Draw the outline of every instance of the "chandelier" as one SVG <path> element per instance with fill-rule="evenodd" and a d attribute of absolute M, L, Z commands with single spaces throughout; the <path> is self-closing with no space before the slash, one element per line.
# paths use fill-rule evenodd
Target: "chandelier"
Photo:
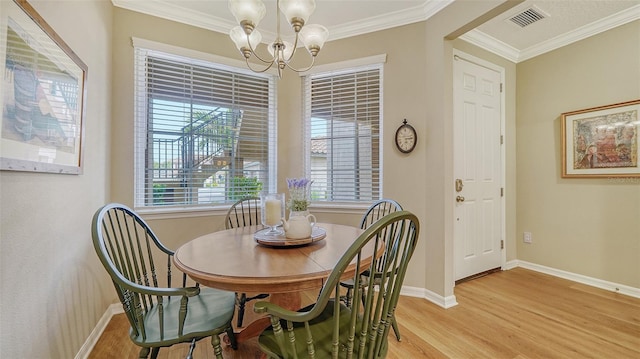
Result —
<path fill-rule="evenodd" d="M 266 8 L 262 0 L 229 0 L 229 8 L 239 24 L 230 31 L 230 36 L 238 49 L 244 57 L 248 68 L 254 72 L 260 73 L 268 70 L 276 65 L 279 78 L 282 78 L 282 70 L 288 68 L 296 72 L 303 72 L 312 68 L 317 56 L 328 36 L 328 31 L 324 26 L 315 24 L 305 24 L 315 9 L 315 0 L 277 0 L 276 5 L 278 9 L 276 23 L 277 28 L 275 41 L 267 46 L 270 57 L 266 59 L 260 56 L 255 50 L 262 40 L 262 36 L 256 28 L 266 13 Z M 295 69 L 290 63 L 296 51 L 299 40 L 304 44 L 311 57 L 311 63 L 307 68 Z M 280 31 L 280 10 L 296 34 L 293 44 L 282 39 Z M 262 69 L 255 69 L 249 61 L 252 55 L 265 65 Z"/>

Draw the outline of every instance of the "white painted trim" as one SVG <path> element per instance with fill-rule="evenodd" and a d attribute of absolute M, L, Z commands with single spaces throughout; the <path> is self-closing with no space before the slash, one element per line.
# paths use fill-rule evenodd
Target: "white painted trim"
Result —
<path fill-rule="evenodd" d="M 459 38 L 483 49 L 493 53 L 515 63 L 519 61 L 520 52 L 519 50 L 507 44 L 476 29 L 474 29 L 459 37 Z"/>
<path fill-rule="evenodd" d="M 536 264 L 518 260 L 518 267 L 524 268 L 546 274 L 580 283 L 609 291 L 631 296 L 631 297 L 640 298 L 640 288 L 636 288 L 629 286 L 596 278 L 586 276 Z"/>
<path fill-rule="evenodd" d="M 215 207 L 211 206 L 203 207 L 180 207 L 160 208 L 136 207 L 135 211 L 139 214 L 146 220 L 176 219 L 183 218 L 194 218 L 199 217 L 222 216 L 226 215 L 230 205 L 220 206 Z"/>
<path fill-rule="evenodd" d="M 515 63 L 521 62 L 534 57 L 633 21 L 640 19 L 640 4 L 623 11 L 523 50 L 519 50 L 477 29 L 472 30 L 461 36 L 461 39 L 484 49 Z M 392 13 L 368 18 L 340 26 L 336 26 L 331 29 L 328 41 L 341 39 L 396 27 L 427 20 L 453 2 L 455 0 L 427 0 L 424 4 Z M 215 16 L 208 15 L 190 10 L 171 1 L 164 0 L 146 1 L 112 0 L 114 6 L 221 33 L 228 34 L 229 30 L 235 26 L 235 22 Z M 275 33 L 261 29 L 264 43 L 269 43 L 276 37 Z"/>
<path fill-rule="evenodd" d="M 521 62 L 562 47 L 598 34 L 628 23 L 640 19 L 640 4 L 630 8 L 574 30 L 525 49 L 521 51 L 502 42 L 477 29 L 471 30 L 459 38 L 495 54 L 515 63 Z"/>
<path fill-rule="evenodd" d="M 405 25 L 421 21 L 427 20 L 453 2 L 455 0 L 427 0 L 423 4 L 391 13 L 372 17 L 330 28 L 329 41 L 345 38 Z M 165 0 L 145 1 L 121 0 L 112 0 L 114 6 L 173 21 L 221 33 L 228 34 L 230 29 L 236 26 L 235 22 L 218 17 L 197 12 L 181 6 L 177 2 Z M 263 43 L 272 42 L 276 36 L 274 32 L 259 28 L 263 36 Z"/>
<path fill-rule="evenodd" d="M 299 76 L 303 77 L 307 75 L 316 74 L 334 71 L 345 71 L 349 69 L 359 67 L 373 65 L 382 64 L 386 63 L 387 56 L 385 52 L 385 54 L 374 55 L 372 56 L 348 60 L 320 65 L 315 65 L 312 69 L 303 72 L 299 72 Z"/>
<path fill-rule="evenodd" d="M 341 39 L 383 30 L 427 20 L 453 2 L 455 0 L 427 0 L 424 4 L 386 14 L 376 16 L 345 24 L 341 26 L 335 27 L 330 30 L 329 41 Z"/>
<path fill-rule="evenodd" d="M 88 358 L 91 352 L 104 331 L 108 325 L 112 317 L 117 314 L 123 313 L 124 311 L 120 303 L 114 303 L 109 306 L 96 325 L 76 355 L 74 359 L 84 359 Z"/>
<path fill-rule="evenodd" d="M 457 305 L 458 304 L 454 295 L 446 297 L 440 295 L 427 289 L 415 287 L 403 286 L 401 290 L 401 295 L 426 299 L 427 300 L 443 308 L 447 309 Z"/>
<path fill-rule="evenodd" d="M 590 24 L 586 25 L 557 37 L 548 40 L 531 47 L 525 49 L 521 51 L 518 61 L 520 62 L 559 48 L 595 35 L 636 20 L 640 19 L 640 5 L 635 6 L 612 15 Z"/>
<path fill-rule="evenodd" d="M 507 262 L 506 262 L 502 269 L 505 270 L 510 270 L 518 267 L 518 260 L 512 260 Z"/>
<path fill-rule="evenodd" d="M 218 32 L 228 34 L 230 29 L 237 25 L 236 23 L 216 16 L 205 15 L 204 13 L 191 10 L 183 6 L 180 6 L 178 2 L 161 0 L 149 1 L 111 0 L 114 6 L 148 15 L 157 17 Z"/>
<path fill-rule="evenodd" d="M 204 52 L 167 44 L 145 39 L 134 37 L 132 37 L 132 46 L 146 49 L 154 51 L 158 51 L 197 60 L 204 61 L 231 67 L 231 70 L 248 74 L 255 76 L 268 77 L 272 77 L 278 73 L 272 69 L 264 73 L 257 73 L 253 72 L 247 68 L 245 61 L 235 59 Z"/>

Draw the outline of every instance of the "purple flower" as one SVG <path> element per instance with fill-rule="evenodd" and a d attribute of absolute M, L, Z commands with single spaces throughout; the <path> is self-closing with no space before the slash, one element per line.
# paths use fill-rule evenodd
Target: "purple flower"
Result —
<path fill-rule="evenodd" d="M 302 211 L 307 210 L 308 206 L 310 202 L 310 185 L 314 182 L 306 178 L 286 178 L 287 184 L 289 190 L 290 198 L 288 202 L 287 207 L 294 211 Z"/>
<path fill-rule="evenodd" d="M 288 178 L 286 179 L 289 190 L 290 189 L 306 189 L 308 185 L 309 185 L 314 181 L 312 181 L 307 178 Z"/>

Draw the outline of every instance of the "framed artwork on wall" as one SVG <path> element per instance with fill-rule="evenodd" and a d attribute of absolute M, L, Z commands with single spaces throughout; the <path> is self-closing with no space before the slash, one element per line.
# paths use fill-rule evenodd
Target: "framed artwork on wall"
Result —
<path fill-rule="evenodd" d="M 83 127 L 86 93 L 87 66 L 55 32 L 26 0 L 0 1 L 0 56 L 3 60 L 2 95 L 0 102 L 2 113 L 0 124 L 0 169 L 5 170 L 76 174 L 82 174 Z"/>
<path fill-rule="evenodd" d="M 640 164 L 638 156 L 638 140 L 640 128 L 640 99 L 621 103 L 564 113 L 561 116 L 562 156 L 562 178 L 600 178 L 623 177 L 640 177 Z"/>

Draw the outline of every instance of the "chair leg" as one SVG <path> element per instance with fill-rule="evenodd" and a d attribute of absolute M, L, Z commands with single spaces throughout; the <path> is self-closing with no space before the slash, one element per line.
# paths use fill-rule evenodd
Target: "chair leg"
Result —
<path fill-rule="evenodd" d="M 392 316 L 392 327 L 397 340 L 399 343 L 401 340 L 401 338 L 397 323 L 396 318 L 394 313 Z"/>
<path fill-rule="evenodd" d="M 352 293 L 352 288 L 348 286 L 344 302 L 347 307 L 351 307 Z"/>
<path fill-rule="evenodd" d="M 211 338 L 212 348 L 213 346 L 215 358 L 219 359 L 223 359 L 222 353 L 222 349 L 219 335 L 212 335 Z"/>
<path fill-rule="evenodd" d="M 238 309 L 237 326 L 238 328 L 242 327 L 243 319 L 245 310 L 246 300 L 246 293 L 241 293 L 237 299 Z"/>
<path fill-rule="evenodd" d="M 147 359 L 150 352 L 150 348 L 146 347 L 142 347 L 140 350 L 139 355 L 139 359 Z"/>
<path fill-rule="evenodd" d="M 229 345 L 230 345 L 232 349 L 237 350 L 238 348 L 238 344 L 237 339 L 234 332 L 233 328 L 230 325 L 229 328 L 226 329 L 226 334 L 229 340 Z"/>
<path fill-rule="evenodd" d="M 157 359 L 157 357 L 159 353 L 160 348 L 158 347 L 154 347 L 153 349 L 152 347 L 151 354 L 151 359 Z"/>
<path fill-rule="evenodd" d="M 185 359 L 193 359 L 193 352 L 195 348 L 196 343 L 196 339 L 194 338 L 191 343 L 190 348 L 189 346 L 189 351 Z"/>

